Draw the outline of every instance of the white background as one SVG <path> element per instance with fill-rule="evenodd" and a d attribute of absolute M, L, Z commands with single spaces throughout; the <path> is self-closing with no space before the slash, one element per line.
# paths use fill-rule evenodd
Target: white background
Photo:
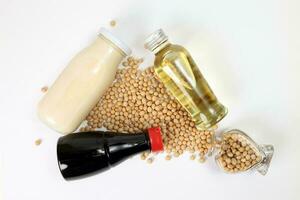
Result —
<path fill-rule="evenodd" d="M 232 199 L 282 199 L 295 200 L 300 199 L 300 153 L 299 146 L 300 100 L 299 96 L 300 88 L 299 74 L 300 55 L 299 1 L 273 0 L 260 0 L 244 1 L 240 0 L 156 1 L 115 1 L 35 0 L 0 0 L 0 86 L 1 156 L 2 182 L 0 186 L 4 199 L 56 200 L 63 199 L 81 200 L 138 199 L 150 200 L 157 199 Z M 72 56 L 92 41 L 101 26 L 108 27 L 110 19 L 115 19 L 118 25 L 111 30 L 132 47 L 134 56 L 143 56 L 149 64 L 153 58 L 143 47 L 143 39 L 157 28 L 163 28 L 173 43 L 181 44 L 189 50 L 222 103 L 228 107 L 229 113 L 220 125 L 220 131 L 229 128 L 238 128 L 246 132 L 259 143 L 274 144 L 275 153 L 267 176 L 261 176 L 256 172 L 233 175 L 224 174 L 216 165 L 211 157 L 206 164 L 191 161 L 186 156 L 166 162 L 163 155 L 158 156 L 152 166 L 147 164 L 136 157 L 105 173 L 79 181 L 67 182 L 63 180 L 58 170 L 55 153 L 56 141 L 60 135 L 41 124 L 36 115 L 36 104 L 42 96 L 40 88 L 45 85 L 50 85 Z M 42 137 L 43 143 L 37 147 L 33 141 Z"/>

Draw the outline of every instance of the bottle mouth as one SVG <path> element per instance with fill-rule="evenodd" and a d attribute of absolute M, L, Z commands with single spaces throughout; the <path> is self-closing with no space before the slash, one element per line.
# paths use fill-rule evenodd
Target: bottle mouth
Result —
<path fill-rule="evenodd" d="M 154 152 L 159 152 L 164 150 L 163 145 L 163 143 L 161 131 L 160 127 L 151 127 L 153 128 L 148 128 L 148 134 L 150 142 L 151 147 L 151 151 Z"/>
<path fill-rule="evenodd" d="M 128 56 L 130 55 L 132 51 L 131 50 L 124 42 L 120 40 L 111 33 L 111 32 L 104 28 L 100 28 L 99 32 L 100 33 L 98 34 L 103 36 L 110 41 L 119 48 L 120 48 L 125 55 Z"/>
<path fill-rule="evenodd" d="M 159 29 L 157 30 L 151 34 L 146 38 L 144 46 L 145 46 L 145 48 L 151 51 L 153 51 L 159 46 L 163 43 L 167 41 L 168 39 L 168 37 L 167 37 L 162 29 Z"/>

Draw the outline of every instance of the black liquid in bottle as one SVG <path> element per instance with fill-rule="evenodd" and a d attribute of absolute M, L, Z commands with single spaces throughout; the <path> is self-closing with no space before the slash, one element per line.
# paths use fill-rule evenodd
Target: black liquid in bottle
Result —
<path fill-rule="evenodd" d="M 149 150 L 153 152 L 161 151 L 163 150 L 163 146 L 160 128 L 157 127 L 153 128 L 149 128 L 146 133 L 130 134 L 100 131 L 76 133 L 67 135 L 59 138 L 57 145 L 57 155 L 59 168 L 64 178 L 68 180 L 80 178 L 92 175 L 107 170 L 125 160 L 129 157 L 138 153 Z"/>

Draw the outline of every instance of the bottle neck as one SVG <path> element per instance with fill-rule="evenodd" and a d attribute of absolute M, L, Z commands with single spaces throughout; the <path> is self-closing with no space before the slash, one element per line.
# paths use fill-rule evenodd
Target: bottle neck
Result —
<path fill-rule="evenodd" d="M 155 55 L 159 53 L 159 52 L 171 44 L 169 42 L 167 39 L 166 41 L 160 44 L 154 49 L 152 51 Z"/>
<path fill-rule="evenodd" d="M 107 147 L 109 158 L 109 163 L 112 167 L 129 157 L 147 150 L 149 151 L 151 150 L 151 146 L 149 138 L 147 133 L 139 133 L 137 134 L 129 134 L 131 135 L 123 134 L 112 134 L 112 136 L 108 138 L 106 138 L 107 143 Z"/>

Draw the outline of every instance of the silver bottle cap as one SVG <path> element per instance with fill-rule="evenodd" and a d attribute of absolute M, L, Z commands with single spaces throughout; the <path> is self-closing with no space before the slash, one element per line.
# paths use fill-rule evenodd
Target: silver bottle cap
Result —
<path fill-rule="evenodd" d="M 145 48 L 151 51 L 153 51 L 159 46 L 163 43 L 167 41 L 168 39 L 168 37 L 167 37 L 162 29 L 158 29 L 146 38 L 144 46 L 145 46 Z"/>

